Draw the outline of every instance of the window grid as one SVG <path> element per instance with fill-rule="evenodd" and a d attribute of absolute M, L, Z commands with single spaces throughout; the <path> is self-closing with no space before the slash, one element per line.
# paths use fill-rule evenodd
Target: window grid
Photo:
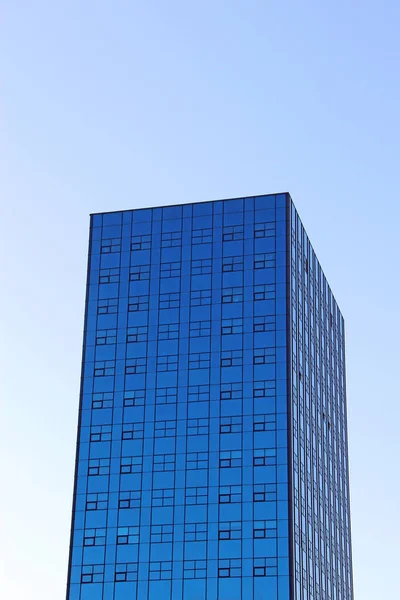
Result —
<path fill-rule="evenodd" d="M 89 457 L 82 451 L 77 465 L 81 488 L 75 503 L 88 525 L 77 537 L 85 548 L 85 565 L 77 566 L 74 583 L 87 586 L 85 594 L 91 595 L 90 585 L 108 583 L 115 581 L 117 592 L 138 594 L 139 586 L 147 586 L 148 597 L 175 594 L 178 600 L 189 600 L 188 594 L 209 588 L 203 579 L 218 577 L 213 600 L 221 600 L 249 581 L 248 597 L 269 591 L 272 600 L 287 600 L 288 591 L 277 585 L 288 557 L 288 525 L 282 515 L 290 514 L 284 487 L 287 481 L 287 415 L 285 347 L 287 337 L 285 285 L 286 277 L 286 198 L 280 195 L 92 216 L 92 224 L 97 237 L 92 250 L 98 254 L 101 268 L 93 261 L 88 307 L 91 331 L 87 333 L 87 353 L 94 352 L 94 363 L 86 362 L 82 402 L 81 448 L 88 448 Z M 293 358 L 292 386 L 293 414 L 293 472 L 294 550 L 295 600 L 337 595 L 352 600 L 351 560 L 344 384 L 343 324 L 339 312 L 296 214 L 292 211 L 289 265 L 292 291 L 289 296 Z M 117 562 L 107 568 L 95 562 L 108 543 L 117 545 Z M 206 554 L 206 541 L 216 542 L 213 558 Z M 170 584 L 175 573 L 182 583 L 180 587 Z M 181 544 L 180 554 L 175 553 L 175 544 Z M 308 534 L 314 531 L 320 545 Z M 199 580 L 190 589 L 190 580 Z"/>

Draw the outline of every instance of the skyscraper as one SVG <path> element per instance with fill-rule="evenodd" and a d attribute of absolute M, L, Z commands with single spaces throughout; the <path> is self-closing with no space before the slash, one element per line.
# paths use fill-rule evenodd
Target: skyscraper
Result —
<path fill-rule="evenodd" d="M 270 195 L 91 215 L 87 293 L 77 454 L 67 600 L 353 600 L 351 554 L 343 319 L 289 195 Z"/>

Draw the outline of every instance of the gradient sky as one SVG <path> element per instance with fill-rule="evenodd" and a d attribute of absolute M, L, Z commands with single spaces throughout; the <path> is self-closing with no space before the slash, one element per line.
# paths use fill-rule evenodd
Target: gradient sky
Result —
<path fill-rule="evenodd" d="M 362 1 L 174 0 L 0 0 L 0 244 L 1 248 L 0 275 L 0 392 L 1 396 L 0 593 L 7 600 L 63 600 L 65 596 L 76 437 L 89 215 L 94 212 L 286 191 L 291 194 L 344 315 L 346 324 L 355 600 L 384 600 L 398 597 L 398 568 L 400 531 L 399 434 L 399 316 L 400 276 L 398 184 L 400 124 L 399 36 L 400 8 L 399 0 Z"/>

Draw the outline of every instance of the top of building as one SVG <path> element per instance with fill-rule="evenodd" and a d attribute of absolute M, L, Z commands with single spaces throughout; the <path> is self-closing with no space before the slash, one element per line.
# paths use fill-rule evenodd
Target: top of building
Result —
<path fill-rule="evenodd" d="M 274 198 L 272 197 L 283 199 L 291 196 L 288 192 L 279 192 L 281 193 L 269 194 L 260 194 L 248 196 L 242 196 L 231 198 L 227 198 L 187 202 L 172 204 L 158 205 L 141 207 L 111 211 L 107 211 L 91 213 L 91 216 L 98 215 L 112 214 L 142 211 L 147 210 L 151 210 L 167 208 L 181 207 L 189 205 L 193 206 L 204 205 L 208 205 L 220 202 L 227 202 L 250 201 L 257 198 Z"/>

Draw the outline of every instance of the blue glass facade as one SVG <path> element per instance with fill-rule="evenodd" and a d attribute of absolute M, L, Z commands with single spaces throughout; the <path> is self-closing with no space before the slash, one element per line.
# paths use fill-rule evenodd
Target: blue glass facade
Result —
<path fill-rule="evenodd" d="M 288 194 L 247 198 L 91 215 L 91 221 L 81 395 L 67 600 L 249 600 L 352 599 L 342 317 L 329 295 L 329 316 L 323 307 L 311 323 L 310 313 L 318 310 L 303 290 L 326 293 L 308 279 L 322 276 L 313 254 L 297 241 L 305 238 Z M 304 332 L 307 325 L 320 342 L 318 348 Z M 313 372 L 324 384 L 310 383 Z M 316 330 L 320 318 L 325 323 Z"/>
<path fill-rule="evenodd" d="M 322 599 L 349 600 L 353 598 L 350 523 L 346 399 L 345 376 L 344 329 L 343 318 L 294 206 L 290 202 L 291 276 L 290 334 L 291 338 L 291 398 L 292 446 L 291 465 L 294 550 L 295 600 L 310 598 Z"/>

